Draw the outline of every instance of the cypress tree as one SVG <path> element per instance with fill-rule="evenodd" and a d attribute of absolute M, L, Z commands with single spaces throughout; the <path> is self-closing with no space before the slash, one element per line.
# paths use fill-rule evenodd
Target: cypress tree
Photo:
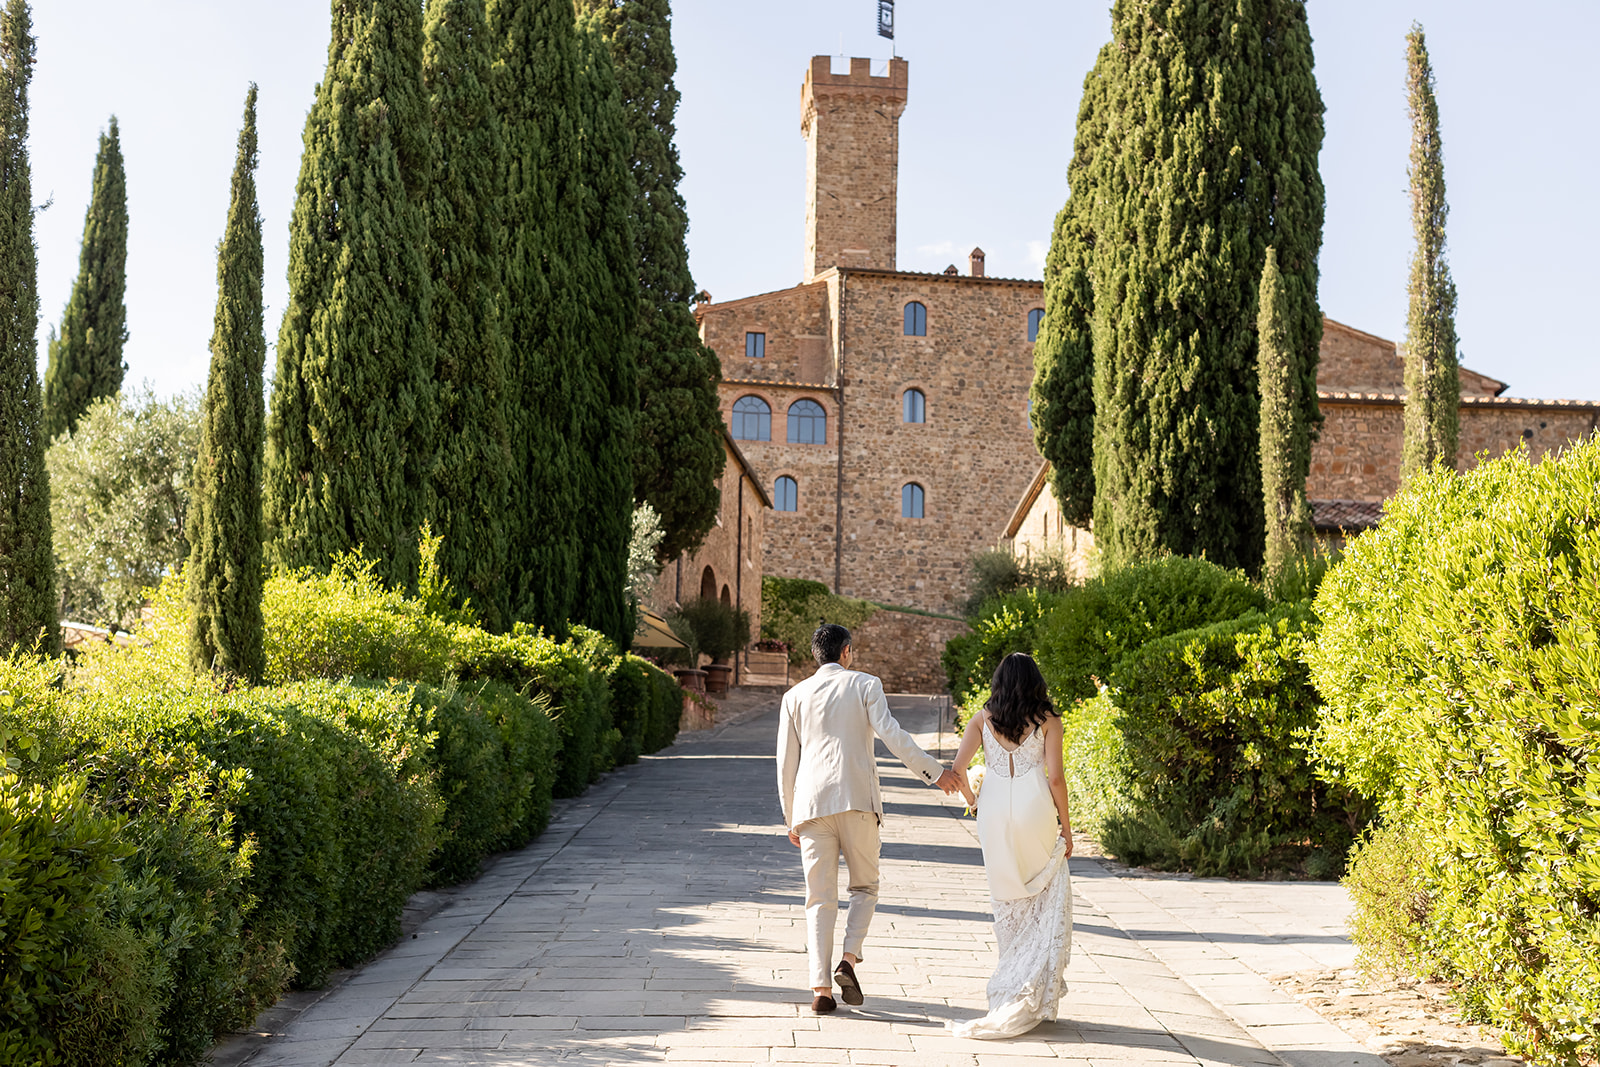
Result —
<path fill-rule="evenodd" d="M 46 438 L 35 343 L 38 309 L 31 175 L 27 144 L 29 112 L 28 92 L 35 52 L 27 0 L 8 0 L 0 19 L 0 190 L 0 495 L 0 655 L 18 647 L 53 654 L 60 650 L 48 476 L 44 461 Z"/>
<path fill-rule="evenodd" d="M 578 134 L 580 107 L 576 34 L 571 0 L 487 0 L 486 13 L 496 58 L 491 85 L 507 151 L 503 326 L 511 357 L 510 383 L 515 401 L 510 422 L 512 457 L 512 528 L 506 582 L 513 618 L 562 633 L 573 616 L 580 576 L 583 528 L 578 482 L 588 464 L 571 433 L 586 380 L 580 340 L 583 264 L 573 261 L 584 226 L 574 215 L 583 198 Z"/>
<path fill-rule="evenodd" d="M 1051 463 L 1051 485 L 1065 521 L 1087 528 L 1092 518 L 1095 492 L 1093 457 L 1094 406 L 1093 387 L 1094 359 L 1092 328 L 1093 303 L 1092 274 L 1094 248 L 1093 217 L 1096 151 L 1107 134 L 1110 102 L 1106 96 L 1116 85 L 1112 69 L 1119 56 L 1107 45 L 1085 79 L 1072 158 L 1068 167 L 1069 199 L 1056 217 L 1045 267 L 1045 315 L 1035 344 L 1031 418 L 1037 450 Z"/>
<path fill-rule="evenodd" d="M 1304 490 L 1310 465 L 1309 436 L 1300 431 L 1305 408 L 1299 393 L 1302 388 L 1301 357 L 1293 348 L 1286 327 L 1290 312 L 1275 249 L 1268 248 L 1259 286 L 1258 339 L 1258 376 L 1261 399 L 1260 418 L 1260 449 L 1266 532 L 1263 571 L 1272 589 L 1299 554 L 1306 549 L 1312 531 Z"/>
<path fill-rule="evenodd" d="M 261 478 L 264 415 L 263 374 L 265 357 L 262 232 L 254 174 L 257 164 L 256 85 L 248 90 L 232 180 L 227 223 L 218 254 L 218 291 L 208 382 L 202 409 L 200 436 L 187 519 L 190 550 L 187 568 L 187 590 L 192 609 L 188 646 L 192 667 L 257 682 L 264 671 L 262 595 Z"/>
<path fill-rule="evenodd" d="M 500 320 L 503 211 L 506 153 L 490 90 L 492 60 L 483 0 L 429 0 L 422 67 L 431 110 L 433 182 L 427 203 L 434 340 L 441 434 L 433 478 L 434 530 L 442 539 L 437 563 L 453 587 L 469 595 L 484 626 L 497 631 L 511 626 L 506 577 L 512 460 L 508 427 L 510 360 Z"/>
<path fill-rule="evenodd" d="M 1456 463 L 1460 393 L 1455 326 L 1456 292 L 1445 256 L 1445 227 L 1448 213 L 1434 81 L 1422 27 L 1414 23 L 1407 37 L 1407 83 L 1412 132 L 1409 173 L 1415 246 L 1409 278 L 1409 306 L 1404 361 L 1405 402 L 1402 479 L 1439 463 L 1453 469 Z"/>
<path fill-rule="evenodd" d="M 1291 348 L 1308 356 L 1301 370 L 1305 432 L 1316 426 L 1315 357 L 1322 327 L 1315 296 L 1324 199 L 1316 162 L 1323 135 L 1321 98 L 1314 79 L 1311 41 L 1303 0 L 1246 0 L 1224 5 L 1175 0 L 1117 0 L 1112 13 L 1117 86 L 1109 93 L 1116 121 L 1101 149 L 1094 212 L 1095 538 L 1111 562 L 1171 552 L 1253 569 L 1260 564 L 1264 538 L 1260 472 L 1255 317 L 1259 268 L 1269 243 L 1277 248 L 1287 304 L 1284 327 Z"/>
<path fill-rule="evenodd" d="M 111 116 L 108 132 L 100 135 L 91 196 L 80 253 L 80 268 L 58 332 L 49 343 L 44 390 L 47 435 L 51 438 L 76 428 L 78 419 L 93 400 L 118 393 L 127 369 L 121 358 L 127 336 L 125 303 L 127 232 L 128 222 L 124 168 L 117 117 Z"/>
<path fill-rule="evenodd" d="M 689 301 L 696 290 L 689 271 L 686 243 L 688 216 L 679 188 L 683 174 L 674 140 L 677 102 L 670 0 L 580 0 L 590 23 L 603 35 L 611 54 L 632 145 L 631 167 L 636 197 L 632 213 L 639 284 L 638 330 L 639 409 L 634 467 L 635 499 L 652 504 L 666 532 L 657 550 L 662 561 L 697 548 L 715 521 L 720 502 L 719 480 L 726 460 L 717 385 L 722 373 L 716 354 L 701 343 Z"/>
<path fill-rule="evenodd" d="M 326 568 L 335 554 L 361 546 L 390 585 L 411 587 L 416 579 L 418 530 L 427 517 L 436 436 L 426 218 L 422 202 L 430 184 L 428 103 L 422 82 L 422 7 L 407 0 L 334 1 L 328 66 L 308 118 L 290 237 L 289 299 L 279 336 L 276 377 L 267 428 L 263 506 L 269 563 Z"/>
<path fill-rule="evenodd" d="M 578 251 L 586 265 L 581 313 L 585 389 L 573 411 L 577 421 L 572 437 L 588 465 L 579 486 L 586 535 L 581 540 L 580 580 L 574 618 L 626 646 L 632 634 L 628 560 L 634 505 L 635 424 L 639 406 L 636 327 L 640 300 L 637 278 L 639 269 L 632 224 L 636 195 L 630 168 L 631 144 L 610 53 L 597 27 L 591 23 L 579 28 L 583 231 Z"/>

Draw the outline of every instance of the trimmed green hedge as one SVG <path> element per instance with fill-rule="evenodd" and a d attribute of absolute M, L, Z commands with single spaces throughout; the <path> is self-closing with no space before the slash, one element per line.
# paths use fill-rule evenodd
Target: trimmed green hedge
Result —
<path fill-rule="evenodd" d="M 950 640 L 941 654 L 941 660 L 953 698 L 959 703 L 965 702 L 976 692 L 989 686 L 994 672 L 1005 656 L 1015 652 L 1033 652 L 1037 646 L 1037 632 L 1042 621 L 1069 595 L 1026 589 L 1011 592 L 986 602 L 969 623 L 970 631 Z"/>
<path fill-rule="evenodd" d="M 1600 1057 L 1600 720 L 1600 445 L 1592 438 L 1557 458 L 1530 465 L 1520 454 L 1485 463 L 1466 476 L 1440 471 L 1418 477 L 1386 506 L 1382 525 L 1355 541 L 1325 579 L 1315 605 L 1324 627 L 1308 656 L 1314 681 L 1329 703 L 1315 742 L 1329 778 L 1364 792 L 1379 805 L 1385 836 L 1359 852 L 1351 877 L 1362 915 L 1354 927 L 1368 955 L 1403 959 L 1414 973 L 1446 980 L 1470 1016 L 1502 1028 L 1512 1049 L 1544 1063 L 1573 1065 Z M 1392 857 L 1402 852 L 1415 875 L 1399 877 Z"/>
<path fill-rule="evenodd" d="M 1267 597 L 1238 574 L 1202 560 L 1173 557 L 1114 570 L 1063 594 L 1058 605 L 1037 625 L 1037 658 L 1056 698 L 1063 703 L 1095 696 L 1098 682 L 1106 683 L 1122 658 L 1155 639 L 1268 608 Z"/>
<path fill-rule="evenodd" d="M 487 853 L 523 845 L 547 825 L 553 792 L 580 792 L 602 771 L 673 742 L 682 710 L 682 692 L 670 676 L 580 627 L 562 644 L 530 630 L 492 636 L 474 627 L 467 612 L 440 617 L 375 582 L 358 559 L 325 576 L 280 574 L 268 583 L 267 650 L 275 685 L 232 690 L 184 666 L 181 583 L 167 582 L 140 646 L 86 656 L 74 667 L 18 655 L 0 662 L 0 886 L 0 1062 L 141 1064 L 200 1062 L 216 1035 L 244 1024 L 289 985 L 318 986 L 331 968 L 359 963 L 394 940 L 405 899 L 419 887 L 472 876 Z"/>
<path fill-rule="evenodd" d="M 1320 703 L 1300 654 L 1316 627 L 1308 604 L 1302 601 L 1153 640 L 1124 658 L 1113 672 L 1110 686 L 1126 773 L 1124 791 L 1133 801 L 1130 810 L 1106 819 L 1103 840 L 1108 849 L 1129 862 L 1213 874 L 1250 874 L 1303 862 L 1315 877 L 1338 875 L 1352 840 L 1365 821 L 1365 806 L 1347 790 L 1317 779 L 1306 749 Z"/>

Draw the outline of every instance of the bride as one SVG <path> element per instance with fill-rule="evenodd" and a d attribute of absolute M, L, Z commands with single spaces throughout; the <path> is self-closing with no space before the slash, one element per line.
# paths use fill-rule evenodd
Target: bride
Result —
<path fill-rule="evenodd" d="M 1009 654 L 993 674 L 991 699 L 966 726 L 954 769 L 969 805 L 974 805 L 993 911 L 1000 960 L 987 986 L 989 1013 L 980 1019 L 948 1024 L 955 1036 L 990 1039 L 1021 1035 L 1043 1021 L 1056 1019 L 1071 948 L 1072 900 L 1067 860 L 1072 851 L 1070 814 L 1063 766 L 1061 721 L 1050 700 L 1043 677 L 1030 655 Z M 980 799 L 975 797 L 966 771 L 982 743 L 985 763 Z"/>

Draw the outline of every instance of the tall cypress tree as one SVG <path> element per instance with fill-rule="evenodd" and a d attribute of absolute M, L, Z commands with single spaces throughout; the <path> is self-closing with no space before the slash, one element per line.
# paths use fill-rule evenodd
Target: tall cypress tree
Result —
<path fill-rule="evenodd" d="M 488 0 L 486 13 L 496 58 L 491 85 L 507 151 L 504 277 L 504 331 L 510 349 L 514 403 L 511 421 L 513 527 L 506 582 L 513 618 L 561 632 L 573 616 L 580 576 L 584 519 L 578 511 L 583 498 L 578 484 L 588 462 L 570 434 L 586 380 L 580 341 L 583 265 L 574 260 L 583 226 L 574 209 L 582 202 L 577 44 L 571 0 Z"/>
<path fill-rule="evenodd" d="M 680 98 L 674 80 L 676 67 L 669 0 L 580 0 L 590 22 L 605 37 L 614 65 L 632 145 L 631 167 L 636 198 L 632 213 L 639 282 L 639 411 L 634 469 L 635 499 L 652 504 L 666 530 L 657 555 L 664 561 L 697 547 L 714 523 L 720 503 L 719 480 L 726 460 L 717 385 L 722 373 L 717 355 L 701 343 L 689 302 L 695 289 L 688 267 L 686 208 L 679 189 L 683 174 L 674 140 L 676 109 Z"/>
<path fill-rule="evenodd" d="M 326 567 L 334 554 L 361 546 L 390 584 L 409 587 L 416 581 L 418 529 L 431 510 L 429 495 L 437 430 L 425 212 L 421 204 L 430 182 L 428 101 L 422 84 L 422 7 L 407 0 L 334 0 L 328 66 L 308 118 L 290 237 L 289 299 L 279 336 L 277 370 L 267 429 L 264 500 L 268 560 L 275 565 Z"/>
<path fill-rule="evenodd" d="M 1273 589 L 1294 559 L 1306 549 L 1311 534 L 1310 515 L 1304 494 L 1310 463 L 1309 436 L 1301 431 L 1305 408 L 1300 396 L 1303 378 L 1300 368 L 1303 356 L 1294 349 L 1286 327 L 1290 312 L 1275 249 L 1268 248 L 1259 286 L 1258 339 L 1258 376 L 1261 399 L 1260 418 L 1260 449 L 1266 532 L 1263 571 Z"/>
<path fill-rule="evenodd" d="M 60 649 L 48 475 L 45 465 L 44 413 L 36 357 L 38 306 L 30 162 L 27 147 L 29 111 L 28 93 L 35 51 L 27 0 L 8 0 L 0 19 L 0 655 L 20 646 L 52 654 Z"/>
<path fill-rule="evenodd" d="M 256 85 L 248 90 L 232 180 L 227 223 L 218 254 L 218 292 L 208 380 L 188 514 L 190 552 L 186 574 L 192 611 L 188 645 L 190 662 L 197 671 L 211 670 L 255 683 L 264 671 L 262 595 L 261 478 L 264 421 L 263 374 L 265 357 L 262 230 L 254 175 L 257 164 Z"/>
<path fill-rule="evenodd" d="M 58 332 L 50 341 L 44 388 L 47 435 L 51 437 L 75 429 L 79 418 L 93 400 L 118 393 L 127 369 L 121 357 L 127 336 L 125 303 L 127 234 L 128 223 L 125 176 L 117 118 L 111 116 L 108 132 L 100 135 L 92 189 L 80 253 L 80 268 Z"/>
<path fill-rule="evenodd" d="M 1405 402 L 1402 479 L 1440 463 L 1452 469 L 1456 463 L 1460 395 L 1455 326 L 1456 292 L 1445 256 L 1445 228 L 1448 212 L 1434 80 L 1422 27 L 1414 23 L 1407 37 L 1407 85 L 1412 134 L 1409 170 L 1415 247 L 1409 277 L 1409 306 L 1404 361 Z"/>
<path fill-rule="evenodd" d="M 1119 57 L 1111 46 L 1106 46 L 1085 80 L 1079 111 L 1073 156 L 1068 167 L 1069 199 L 1056 217 L 1045 268 L 1045 315 L 1035 344 L 1031 418 L 1036 447 L 1051 464 L 1051 486 L 1066 522 L 1088 527 L 1093 515 L 1095 490 L 1093 455 L 1094 411 L 1093 380 L 1094 373 L 1092 268 L 1095 245 L 1093 226 L 1097 150 L 1106 137 L 1113 100 L 1109 96 L 1117 87 L 1113 69 Z"/>
<path fill-rule="evenodd" d="M 431 111 L 433 182 L 427 204 L 440 437 L 433 483 L 433 529 L 442 539 L 438 564 L 455 589 L 469 595 L 484 625 L 495 631 L 512 624 L 506 578 L 512 458 L 508 425 L 510 359 L 500 321 L 506 152 L 489 85 L 493 59 L 482 0 L 429 0 L 422 62 Z"/>
<path fill-rule="evenodd" d="M 610 53 L 598 28 L 591 23 L 578 29 L 582 152 L 582 254 L 585 265 L 581 327 L 587 388 L 573 411 L 576 421 L 572 439 L 580 443 L 588 467 L 579 486 L 585 526 L 575 618 L 626 646 L 633 621 L 628 595 L 628 559 L 634 504 L 635 424 L 639 406 L 636 327 L 639 307 L 638 266 L 632 220 L 637 195 L 630 171 L 631 144 Z"/>
<path fill-rule="evenodd" d="M 1118 0 L 1113 9 L 1113 48 L 1120 53 L 1112 103 L 1118 119 L 1105 144 L 1094 214 L 1095 538 L 1112 562 L 1172 552 L 1255 569 L 1264 543 L 1256 372 L 1256 291 L 1266 246 L 1276 246 L 1286 297 L 1285 332 L 1295 352 L 1316 353 L 1322 327 L 1315 296 L 1324 199 L 1316 161 L 1323 137 L 1322 102 L 1315 82 L 1310 35 L 1303 0 L 1246 0 L 1224 5 L 1175 0 Z M 1314 357 L 1301 368 L 1306 431 L 1317 424 Z"/>

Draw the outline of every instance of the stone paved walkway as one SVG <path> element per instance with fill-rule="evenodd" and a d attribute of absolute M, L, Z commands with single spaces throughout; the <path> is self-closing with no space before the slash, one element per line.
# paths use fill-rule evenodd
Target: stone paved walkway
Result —
<path fill-rule="evenodd" d="M 671 749 L 610 775 L 581 798 L 561 804 L 550 829 L 528 849 L 503 856 L 404 941 L 301 1010 L 265 1043 L 230 1060 L 255 1067 L 411 1063 L 495 1064 L 786 1063 L 917 1065 L 1162 1064 L 1316 1067 L 1382 1067 L 1382 1061 L 1265 980 L 1266 974 L 1348 964 L 1353 953 L 1343 935 L 1344 896 L 1336 884 L 1203 881 L 1119 874 L 1095 859 L 1073 859 L 1076 900 L 1075 949 L 1060 1021 L 1008 1042 L 959 1041 L 945 1033 L 943 1021 L 981 1015 L 994 946 L 974 822 L 879 749 L 887 798 L 881 900 L 860 972 L 867 1004 L 819 1019 L 809 1012 L 799 856 L 782 835 L 772 768 L 776 707 L 750 721 L 686 737 Z M 954 738 L 939 728 L 936 702 L 897 697 L 895 714 L 927 747 L 953 753 Z"/>

